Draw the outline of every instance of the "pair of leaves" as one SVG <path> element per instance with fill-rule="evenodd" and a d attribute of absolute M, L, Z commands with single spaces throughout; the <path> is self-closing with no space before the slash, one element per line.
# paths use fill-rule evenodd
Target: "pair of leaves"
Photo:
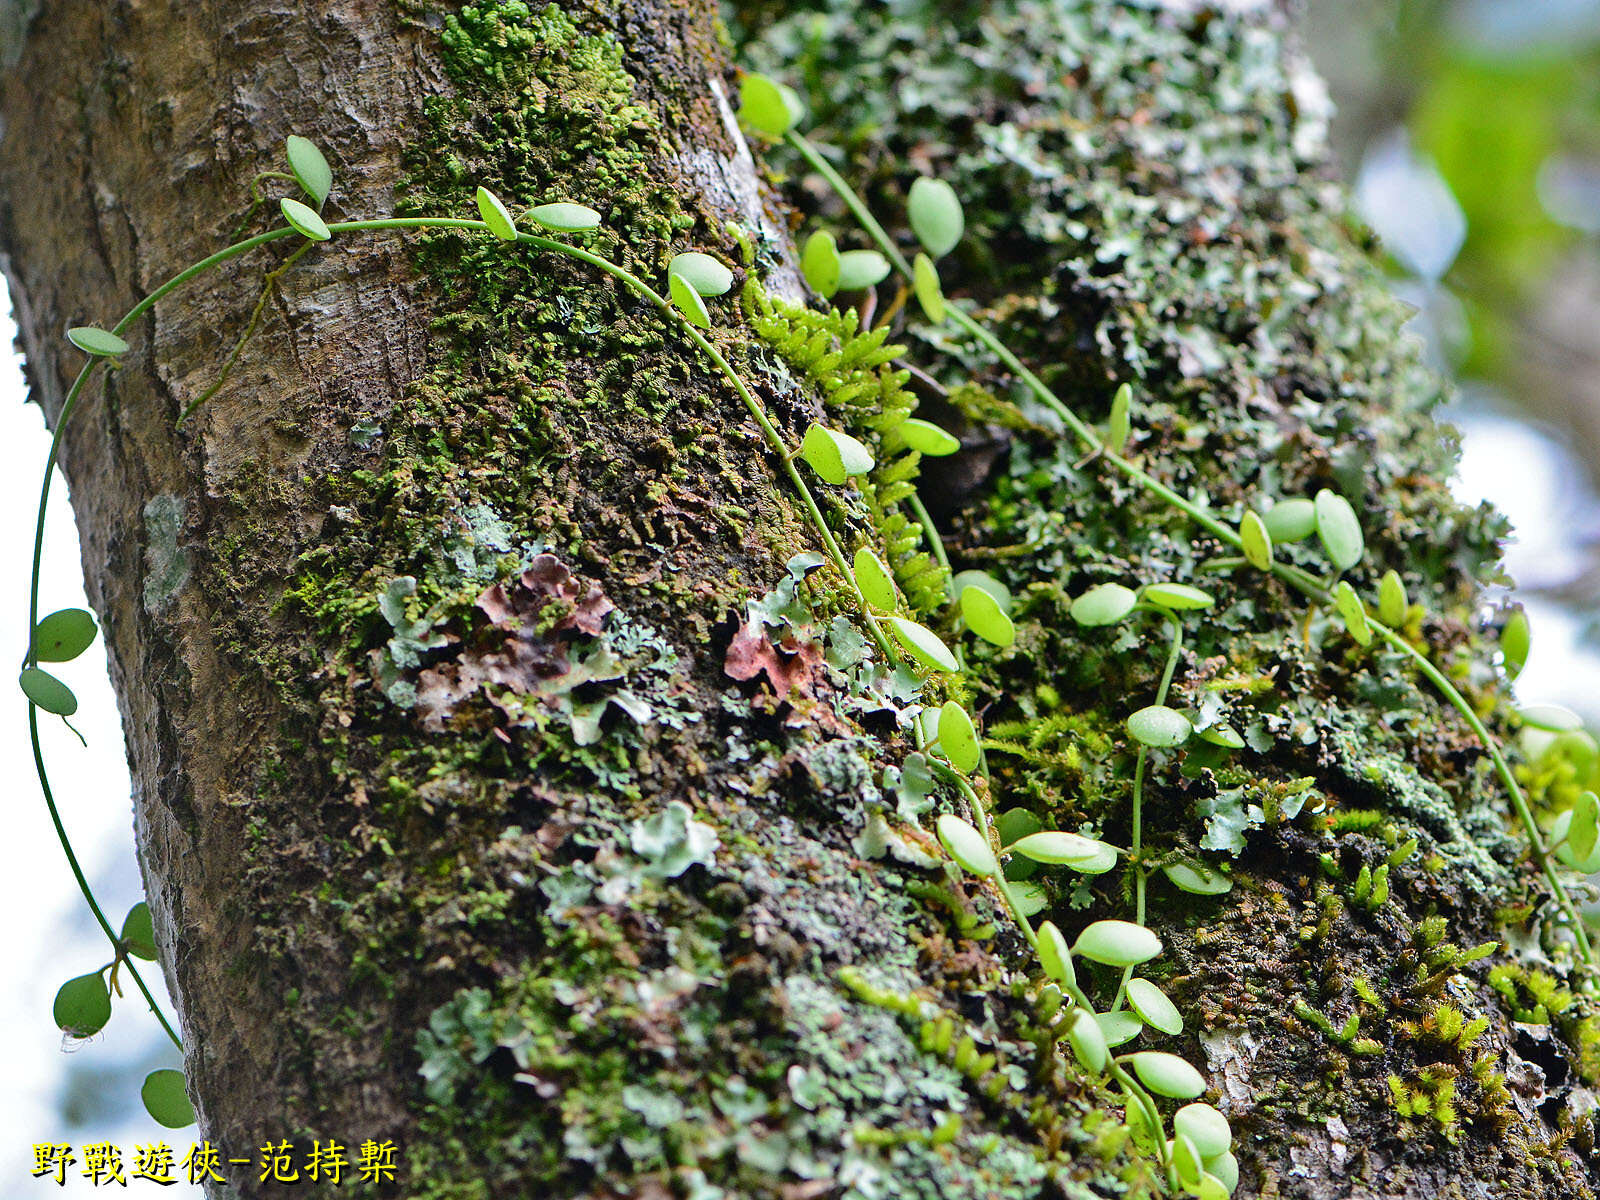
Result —
<path fill-rule="evenodd" d="M 67 662 L 81 655 L 93 641 L 97 631 L 93 616 L 85 610 L 72 608 L 57 611 L 43 618 L 34 629 L 31 652 L 33 662 Z M 33 665 L 24 668 L 19 675 L 19 686 L 29 701 L 42 710 L 68 718 L 77 711 L 78 701 L 71 689 L 54 675 Z"/>
<path fill-rule="evenodd" d="M 836 292 L 858 290 L 876 286 L 890 273 L 890 264 L 882 254 L 874 250 L 839 251 L 835 240 L 831 234 L 819 231 L 809 236 L 802 250 L 801 269 L 807 284 L 823 298 L 831 298 Z"/>
<path fill-rule="evenodd" d="M 1094 586 L 1075 599 L 1070 607 L 1069 614 L 1076 623 L 1086 626 L 1101 626 L 1116 623 L 1131 613 L 1142 599 L 1170 612 L 1203 610 L 1215 602 L 1211 594 L 1190 585 L 1168 582 L 1146 585 L 1139 594 L 1119 583 L 1105 583 Z"/>

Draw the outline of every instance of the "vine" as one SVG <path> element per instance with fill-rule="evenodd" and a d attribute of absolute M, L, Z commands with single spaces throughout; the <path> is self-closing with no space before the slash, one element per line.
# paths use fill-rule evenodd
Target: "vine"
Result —
<path fill-rule="evenodd" d="M 1157 869 L 1182 891 L 1218 896 L 1232 887 L 1226 876 L 1196 861 L 1150 854 L 1143 837 L 1144 788 L 1165 754 L 1198 737 L 1227 750 L 1244 746 L 1238 731 L 1217 722 L 1198 724 L 1169 702 L 1188 617 L 1213 606 L 1211 594 L 1188 583 L 1098 584 L 1071 602 L 1071 620 L 1090 629 L 1154 616 L 1168 637 L 1153 702 L 1127 716 L 1125 729 L 1135 745 L 1128 848 L 1060 828 L 1001 829 L 985 755 L 1007 744 L 982 738 L 962 684 L 963 655 L 925 622 L 932 620 L 1004 648 L 1016 638 L 1007 588 L 983 572 L 952 573 L 943 542 L 915 488 L 921 456 L 953 453 L 960 445 L 945 429 L 912 415 L 917 404 L 884 323 L 862 332 L 870 313 L 817 311 L 772 299 L 752 276 L 743 297 L 751 329 L 824 394 L 825 411 L 848 429 L 817 421 L 792 445 L 713 339 L 712 301 L 732 290 L 733 272 L 712 255 L 686 251 L 668 263 L 665 291 L 575 241 L 601 223 L 597 211 L 561 200 L 514 214 L 486 188 L 476 190 L 477 218 L 423 216 L 328 222 L 321 215 L 333 177 L 320 151 L 303 137 L 287 142 L 288 170 L 259 177 L 294 179 L 308 201 L 280 198 L 283 225 L 236 242 L 188 267 L 143 298 L 110 328 L 76 327 L 67 336 L 88 358 L 65 396 L 46 461 L 34 541 L 27 648 L 18 682 L 27 698 L 35 769 L 55 830 L 81 892 L 113 949 L 112 961 L 63 985 L 54 1005 L 57 1022 L 70 1038 L 88 1038 L 104 1027 L 124 967 L 173 1043 L 182 1046 L 132 960 L 156 958 L 149 908 L 141 901 L 114 933 L 80 868 L 52 794 L 39 737 L 39 710 L 70 719 L 78 705 L 69 687 L 39 664 L 70 661 L 93 644 L 93 615 L 73 608 L 38 617 L 45 507 L 64 432 L 99 368 L 114 367 L 130 347 L 124 336 L 160 300 L 240 255 L 285 239 L 303 239 L 286 262 L 264 277 L 262 297 L 216 381 L 177 417 L 182 423 L 224 383 L 283 273 L 315 244 L 358 233 L 446 228 L 479 232 L 512 247 L 566 256 L 612 278 L 665 317 L 731 386 L 756 424 L 878 653 L 892 666 L 915 670 L 943 704 L 926 703 L 911 724 L 912 740 L 967 811 L 939 815 L 934 830 L 954 865 L 992 889 L 1034 957 L 1044 1006 L 1062 1015 L 1053 1027 L 1084 1070 L 1119 1087 L 1133 1139 L 1155 1159 L 1169 1187 L 1212 1200 L 1230 1195 L 1239 1178 L 1227 1119 L 1204 1101 L 1205 1077 L 1180 1055 L 1156 1050 L 1117 1051 L 1147 1027 L 1171 1036 L 1185 1028 L 1177 1007 L 1139 968 L 1161 955 L 1162 941 L 1147 925 L 1147 883 Z M 1583 965 L 1594 968 L 1595 954 L 1551 854 L 1576 867 L 1595 855 L 1600 807 L 1587 791 L 1558 819 L 1547 843 L 1513 771 L 1479 714 L 1439 668 L 1399 629 L 1409 606 L 1398 575 L 1384 576 L 1374 615 L 1342 575 L 1364 557 L 1363 531 L 1348 500 L 1328 490 L 1225 523 L 1206 504 L 1178 494 L 1123 453 L 1133 417 L 1131 388 L 1119 388 L 1104 433 L 1083 421 L 987 327 L 943 293 L 934 261 L 958 245 L 965 225 L 960 200 L 942 180 L 919 179 L 908 195 L 909 224 L 924 249 L 909 261 L 858 195 L 796 126 L 798 106 L 788 90 L 757 74 L 743 84 L 741 117 L 750 129 L 791 146 L 831 187 L 878 249 L 841 251 L 830 233 L 814 233 L 802 249 L 802 273 L 819 296 L 866 290 L 898 272 L 930 323 L 955 329 L 993 354 L 1066 429 L 1081 449 L 1239 553 L 1210 563 L 1218 571 L 1247 568 L 1270 573 L 1318 607 L 1331 608 L 1361 646 L 1377 639 L 1410 661 L 1478 736 L 1504 786 Z M 1133 918 L 1093 920 L 1071 940 L 1049 918 L 1034 924 L 1042 899 L 1008 872 L 1008 860 L 1062 867 L 1093 877 L 1125 864 Z M 878 549 L 863 542 L 849 557 L 799 461 L 829 489 L 854 483 Z M 144 1100 L 154 1119 L 176 1128 L 194 1120 L 179 1071 L 157 1071 L 144 1083 Z M 1279 559 L 1274 546 L 1316 534 L 1333 568 L 1326 578 Z M 1078 960 L 1109 966 L 1117 983 L 1108 1003 L 1097 1006 L 1077 972 Z M 747 235 L 729 224 L 749 267 L 754 257 Z M 1186 1101 L 1170 1118 L 1171 1137 L 1158 1099 Z"/>

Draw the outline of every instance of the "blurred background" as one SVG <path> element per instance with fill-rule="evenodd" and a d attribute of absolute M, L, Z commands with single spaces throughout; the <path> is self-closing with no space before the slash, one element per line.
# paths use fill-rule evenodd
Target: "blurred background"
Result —
<path fill-rule="evenodd" d="M 1336 169 L 1351 185 L 1356 213 L 1382 237 L 1395 289 L 1418 309 L 1411 326 L 1459 391 L 1448 417 L 1463 431 L 1460 497 L 1471 504 L 1486 498 L 1508 514 L 1517 530 L 1506 559 L 1533 624 L 1533 649 L 1517 690 L 1524 701 L 1565 703 L 1600 728 L 1600 112 L 1600 0 L 1304 0 L 1305 40 L 1335 102 Z M 158 1028 L 135 1000 L 122 1000 L 105 1032 L 68 1054 L 49 1014 L 58 983 L 106 961 L 106 947 L 73 887 L 31 779 L 22 702 L 13 688 L 0 688 L 0 758 L 11 780 L 8 836 L 0 845 L 0 900 L 12 917 L 0 925 L 0 951 L 8 965 L 0 1006 L 10 1083 L 0 1091 L 0 1188 L 12 1195 L 102 1194 L 74 1172 L 65 1188 L 31 1176 L 34 1142 L 101 1142 L 118 1143 L 131 1166 L 135 1145 L 165 1140 L 181 1161 L 194 1131 L 164 1131 L 144 1116 L 137 1090 L 147 1070 L 177 1063 Z M 47 747 L 67 823 L 103 904 L 114 922 L 142 895 L 132 849 L 129 787 L 115 705 L 94 651 L 62 671 L 83 702 L 84 751 L 54 722 L 47 722 Z M 39 468 L 49 444 L 38 409 L 26 406 L 20 364 L 8 352 L 0 361 L 0 481 L 12 519 L 0 524 L 0 562 L 27 561 Z M 43 608 L 84 604 L 75 534 L 59 484 L 49 526 Z M 0 584 L 0 613 L 25 611 L 27 575 L 18 568 Z M 9 349 L 15 330 L 0 319 L 0 345 Z M 164 1195 L 199 1195 L 181 1185 Z"/>

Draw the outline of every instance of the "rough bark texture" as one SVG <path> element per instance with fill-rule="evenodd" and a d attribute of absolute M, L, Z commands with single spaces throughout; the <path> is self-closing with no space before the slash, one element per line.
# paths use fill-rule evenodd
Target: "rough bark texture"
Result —
<path fill-rule="evenodd" d="M 437 233 L 346 237 L 295 266 L 229 384 L 183 429 L 172 418 L 208 385 L 260 288 L 261 263 L 242 263 L 162 306 L 68 438 L 67 470 L 129 734 L 141 855 L 205 1136 L 239 1156 L 270 1140 L 397 1138 L 409 1196 L 1083 1196 L 1148 1192 L 1153 1178 L 1114 1120 L 1117 1098 L 1053 1051 L 993 898 L 926 865 L 891 696 L 864 684 L 836 579 L 783 565 L 814 542 L 735 396 L 653 311 L 576 264 Z M 881 212 L 897 218 L 910 177 L 936 166 L 968 201 L 969 238 L 945 272 L 1091 418 L 1121 378 L 1140 383 L 1138 450 L 1152 471 L 1224 510 L 1335 484 L 1357 501 L 1370 541 L 1359 584 L 1396 567 L 1424 609 L 1411 622 L 1488 712 L 1500 693 L 1473 612 L 1501 523 L 1448 501 L 1449 438 L 1426 415 L 1436 397 L 1322 167 L 1318 97 L 1273 6 L 1155 10 L 1091 0 L 948 11 L 912 4 L 730 13 L 731 41 L 796 80 Z M 1179 1047 L 1205 1063 L 1237 1133 L 1245 1196 L 1591 1195 L 1595 1018 L 1540 948 L 1541 900 L 1471 736 L 1392 656 L 1361 653 L 1270 581 L 1221 578 L 1179 666 L 1179 697 L 1244 729 L 1247 751 L 1157 761 L 1147 833 L 1155 846 L 1233 860 L 1236 888 L 1220 900 L 1153 891 L 1167 985 L 1189 1020 Z M 336 4 L 60 2 L 0 9 L 27 37 L 7 54 L 0 231 L 36 397 L 53 413 L 77 359 L 57 336 L 66 324 L 104 321 L 231 234 L 249 181 L 296 131 L 329 149 L 338 216 L 469 210 L 478 182 L 517 204 L 574 198 L 605 214 L 593 245 L 656 281 L 670 253 L 693 246 L 740 261 L 724 221 L 759 228 L 756 169 L 720 112 L 729 37 L 704 5 Z M 924 412 L 962 429 L 966 448 L 926 488 L 957 562 L 1000 574 L 1018 596 L 1019 646 L 968 650 L 1001 804 L 1125 842 L 1131 761 L 1120 722 L 1155 690 L 1156 640 L 1077 631 L 1065 603 L 1092 581 L 1191 578 L 1218 547 L 1072 451 L 976 349 L 912 323 L 909 357 L 953 388 L 926 392 Z M 720 342 L 789 432 L 820 410 L 818 381 L 747 299 L 716 302 Z M 1129 912 L 1115 881 L 1048 877 L 1062 926 Z M 768 200 L 842 224 L 799 164 L 775 153 Z M 1383 904 L 1354 903 L 1354 879 L 1416 836 Z M 788 231 L 768 219 L 753 268 L 781 292 Z M 940 1044 L 941 1013 L 997 1058 L 975 1067 Z M 1439 1031 L 1442 1002 L 1490 1022 L 1467 1046 Z M 867 505 L 847 498 L 829 509 L 848 545 L 867 537 Z M 1520 948 L 1459 967 L 1445 947 L 1493 938 Z M 1454 1112 L 1401 1113 L 1450 1079 Z M 1357 1016 L 1372 1053 L 1317 1027 Z M 1561 780 L 1533 781 L 1540 804 L 1559 806 Z"/>

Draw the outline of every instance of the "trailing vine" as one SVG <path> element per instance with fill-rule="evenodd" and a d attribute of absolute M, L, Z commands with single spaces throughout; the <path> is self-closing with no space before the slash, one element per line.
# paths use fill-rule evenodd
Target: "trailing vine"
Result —
<path fill-rule="evenodd" d="M 1174 751 L 1196 737 L 1224 750 L 1243 747 L 1240 733 L 1220 721 L 1198 721 L 1170 703 L 1187 620 L 1213 606 L 1210 592 L 1178 579 L 1135 588 L 1103 582 L 1073 599 L 1071 620 L 1089 629 L 1152 618 L 1166 636 L 1158 687 L 1124 725 L 1135 748 L 1127 848 L 1066 829 L 1004 827 L 985 755 L 1045 751 L 981 731 L 963 680 L 962 634 L 1004 647 L 1016 640 L 1010 592 L 984 571 L 953 573 L 940 535 L 915 489 L 923 455 L 953 454 L 960 443 L 941 427 L 918 417 L 902 348 L 888 344 L 888 324 L 863 329 L 865 310 L 821 311 L 771 298 L 752 273 L 741 299 L 750 327 L 776 357 L 822 393 L 825 415 L 793 446 L 713 339 L 715 301 L 732 291 L 733 272 L 712 255 L 687 251 L 670 260 L 663 289 L 580 244 L 601 216 L 585 205 L 559 200 L 514 213 L 486 188 L 476 190 L 477 217 L 422 216 L 327 222 L 320 213 L 332 186 L 332 171 L 312 142 L 288 139 L 288 171 L 261 176 L 295 180 L 306 199 L 280 198 L 283 226 L 240 240 L 188 267 L 139 301 L 110 328 L 77 327 L 67 336 L 88 358 L 66 394 L 46 462 L 34 542 L 27 648 L 19 681 L 27 698 L 35 767 L 48 810 L 80 890 L 114 951 L 111 962 L 62 986 L 54 1011 L 67 1036 L 86 1039 L 104 1027 L 124 968 L 175 1045 L 182 1045 L 132 961 L 156 957 L 148 906 L 137 904 L 115 933 L 84 876 L 55 804 L 39 738 L 39 711 L 70 718 L 77 708 L 72 691 L 39 664 L 69 661 L 91 645 L 97 629 L 91 614 L 73 608 L 38 616 L 44 513 L 63 434 L 99 369 L 115 367 L 138 320 L 184 285 L 248 252 L 287 239 L 302 239 L 289 260 L 264 278 L 263 299 L 293 261 L 317 244 L 354 234 L 449 228 L 483 234 L 511 249 L 565 256 L 607 276 L 656 309 L 732 387 L 761 434 L 869 639 L 885 663 L 921 676 L 923 704 L 909 726 L 914 744 L 965 811 L 940 814 L 934 830 L 953 864 L 992 891 L 1032 954 L 1037 998 L 1053 1017 L 1050 1052 L 1063 1043 L 1085 1071 L 1120 1088 L 1132 1138 L 1154 1159 L 1169 1188 L 1212 1200 L 1231 1194 L 1239 1178 L 1227 1119 L 1204 1101 L 1205 1077 L 1181 1056 L 1161 1050 L 1120 1050 L 1147 1028 L 1174 1037 L 1185 1029 L 1180 1011 L 1156 984 L 1138 973 L 1164 950 L 1147 921 L 1147 885 L 1156 870 L 1185 892 L 1220 896 L 1232 886 L 1226 875 L 1192 859 L 1152 853 L 1142 834 L 1146 786 Z M 1225 521 L 1206 502 L 1181 495 L 1123 453 L 1134 417 L 1132 389 L 1119 388 L 1104 431 L 1084 422 L 998 336 L 942 291 L 935 261 L 960 243 L 964 222 L 960 200 L 941 180 L 920 179 L 907 196 L 909 221 L 924 250 L 909 259 L 819 149 L 796 129 L 798 107 L 788 90 L 757 74 L 744 80 L 741 116 L 751 130 L 789 145 L 828 183 L 878 249 L 843 251 L 826 231 L 811 235 L 801 254 L 802 273 L 818 296 L 870 289 L 897 272 L 927 319 L 983 346 L 1055 417 L 1082 450 L 1238 553 L 1209 563 L 1212 570 L 1268 572 L 1317 607 L 1331 609 L 1358 644 L 1380 641 L 1405 658 L 1461 716 L 1488 753 L 1562 915 L 1577 958 L 1592 970 L 1596 957 L 1556 862 L 1582 868 L 1595 856 L 1600 804 L 1586 791 L 1558 819 L 1547 841 L 1504 754 L 1469 701 L 1402 629 L 1409 604 L 1397 574 L 1383 578 L 1374 612 L 1341 575 L 1364 557 L 1364 534 L 1348 500 L 1328 490 Z M 1012 868 L 1023 861 L 1095 876 L 1123 867 L 1132 919 L 1096 919 L 1069 937 L 1052 919 L 1037 922 L 1042 896 Z M 142 1090 L 153 1118 L 175 1128 L 195 1119 L 178 1072 L 157 1071 Z M 1275 547 L 1316 535 L 1331 566 L 1325 576 L 1281 560 Z M 1117 986 L 1098 1002 L 1077 969 L 1080 960 L 1110 966 Z M 260 302 L 218 379 L 178 416 L 183 422 L 219 388 L 261 316 Z M 840 532 L 849 513 L 864 514 L 872 535 L 847 554 Z M 827 489 L 854 488 L 862 504 L 852 507 L 843 491 L 814 489 L 800 463 Z M 754 258 L 748 236 L 730 224 L 750 268 Z M 1168 1119 L 1161 1101 L 1185 1101 Z M 871 989 L 856 975 L 845 986 Z"/>

